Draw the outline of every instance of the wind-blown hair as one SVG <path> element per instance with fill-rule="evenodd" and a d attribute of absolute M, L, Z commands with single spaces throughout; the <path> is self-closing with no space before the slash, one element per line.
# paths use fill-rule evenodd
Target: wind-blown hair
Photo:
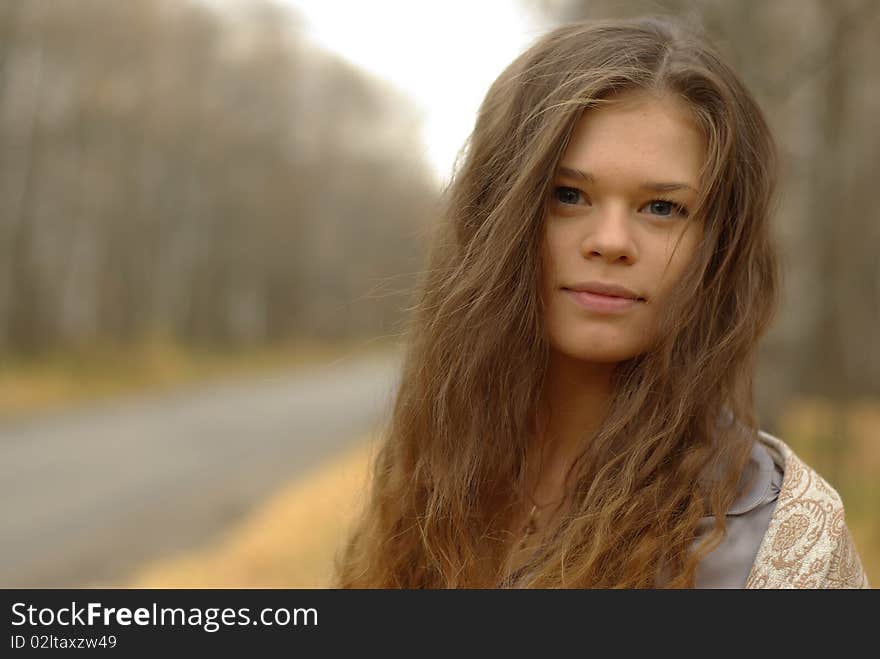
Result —
<path fill-rule="evenodd" d="M 511 539 L 505 529 L 523 500 L 525 449 L 534 432 L 550 353 L 543 322 L 541 243 L 547 203 L 556 166 L 583 111 L 607 103 L 626 89 L 675 94 L 689 106 L 708 146 L 696 215 L 705 227 L 701 243 L 659 317 L 659 330 L 649 351 L 616 365 L 608 414 L 568 473 L 573 484 L 564 514 L 524 570 L 527 587 L 693 587 L 697 563 L 724 539 L 725 512 L 733 501 L 757 431 L 753 400 L 753 373 L 758 341 L 773 317 L 779 285 L 776 258 L 768 228 L 776 171 L 775 147 L 759 107 L 731 69 L 703 37 L 663 18 L 571 23 L 545 34 L 506 68 L 489 90 L 445 196 L 443 213 L 406 327 L 406 347 L 400 383 L 372 468 L 370 496 L 345 545 L 336 555 L 334 587 L 493 588 L 505 583 L 504 558 Z M 712 514 L 715 528 L 696 542 L 698 518 Z"/>

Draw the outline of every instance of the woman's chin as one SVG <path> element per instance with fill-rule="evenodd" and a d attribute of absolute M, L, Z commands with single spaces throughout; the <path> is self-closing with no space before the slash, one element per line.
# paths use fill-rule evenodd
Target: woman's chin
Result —
<path fill-rule="evenodd" d="M 605 347 L 593 346 L 586 348 L 582 346 L 568 346 L 566 347 L 556 347 L 555 351 L 569 359 L 588 363 L 605 364 L 615 364 L 630 359 L 640 353 L 634 350 L 633 351 L 621 350 L 619 346 L 609 346 Z"/>

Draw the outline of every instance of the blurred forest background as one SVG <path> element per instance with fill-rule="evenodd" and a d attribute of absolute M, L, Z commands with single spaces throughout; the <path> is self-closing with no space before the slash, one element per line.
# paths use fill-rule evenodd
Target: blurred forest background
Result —
<path fill-rule="evenodd" d="M 1 0 L 0 11 L 0 186 L 3 202 L 0 237 L 0 351 L 31 355 L 109 342 L 127 344 L 155 334 L 188 344 L 255 345 L 296 336 L 341 336 L 383 334 L 400 305 L 400 298 L 372 288 L 379 282 L 414 270 L 418 228 L 429 217 L 436 187 L 420 157 L 416 119 L 394 91 L 334 57 L 304 45 L 291 18 L 269 3 L 255 2 L 230 17 L 182 0 Z"/>
<path fill-rule="evenodd" d="M 179 353 L 256 351 L 293 342 L 358 340 L 392 336 L 409 302 L 406 291 L 421 264 L 423 231 L 435 218 L 440 186 L 422 157 L 417 115 L 403 96 L 380 80 L 305 42 L 296 15 L 265 0 L 238 4 L 235 13 L 218 11 L 214 4 L 183 0 L 0 0 L 0 412 L 12 410 L 27 386 L 29 369 L 73 355 L 119 355 L 143 345 L 173 346 Z M 880 583 L 880 342 L 880 209 L 873 198 L 880 159 L 879 0 L 591 0 L 545 0 L 534 3 L 550 22 L 662 12 L 699 21 L 754 91 L 779 139 L 783 170 L 775 228 L 785 267 L 785 301 L 763 347 L 757 384 L 761 426 L 785 438 L 840 491 L 873 585 Z"/>

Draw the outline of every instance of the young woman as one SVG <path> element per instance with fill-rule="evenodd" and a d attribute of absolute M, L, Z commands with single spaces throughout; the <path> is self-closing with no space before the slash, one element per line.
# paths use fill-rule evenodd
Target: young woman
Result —
<path fill-rule="evenodd" d="M 735 74 L 703 39 L 661 19 L 568 24 L 545 35 L 510 65 L 491 86 L 453 181 L 410 323 L 401 383 L 373 473 L 372 488 L 364 513 L 337 561 L 336 585 L 343 587 L 464 588 L 523 587 L 864 587 L 867 581 L 845 523 L 839 495 L 780 440 L 757 429 L 752 400 L 753 365 L 758 341 L 770 322 L 777 295 L 777 263 L 767 230 L 774 179 L 774 146 L 762 113 Z"/>

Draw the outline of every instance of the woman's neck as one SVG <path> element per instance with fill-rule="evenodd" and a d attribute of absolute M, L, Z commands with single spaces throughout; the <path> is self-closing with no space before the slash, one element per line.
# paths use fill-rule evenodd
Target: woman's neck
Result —
<path fill-rule="evenodd" d="M 588 363 L 555 353 L 551 358 L 538 421 L 538 430 L 530 455 L 530 472 L 541 490 L 547 493 L 564 489 L 564 478 L 569 466 L 584 449 L 584 445 L 598 428 L 607 413 L 610 396 L 611 377 L 615 364 L 602 364 Z"/>

